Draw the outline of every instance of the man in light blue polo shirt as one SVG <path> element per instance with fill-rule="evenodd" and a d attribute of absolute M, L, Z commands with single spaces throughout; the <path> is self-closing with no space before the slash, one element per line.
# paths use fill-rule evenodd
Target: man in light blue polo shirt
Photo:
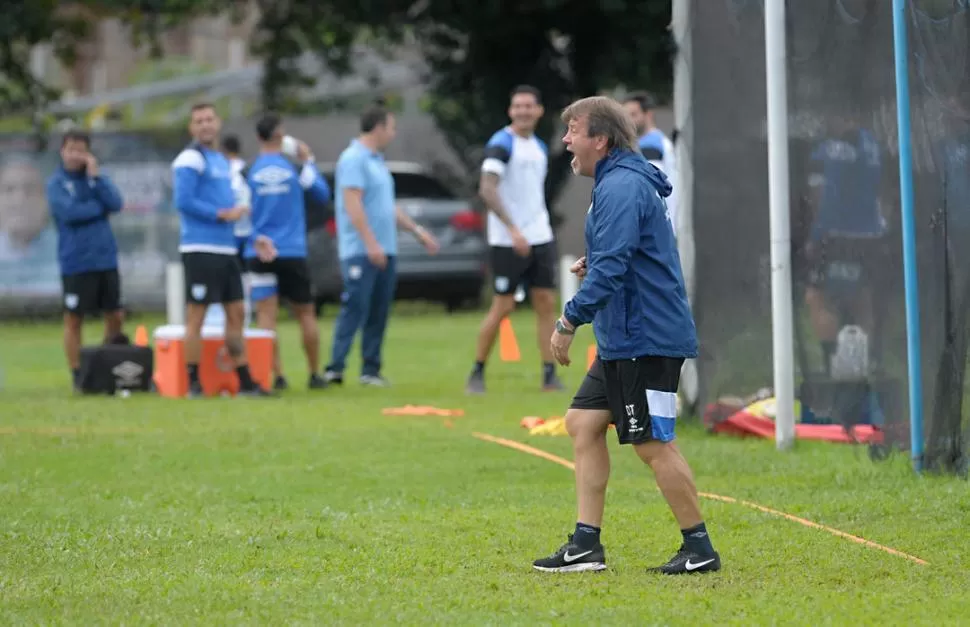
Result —
<path fill-rule="evenodd" d="M 397 227 L 412 232 L 431 254 L 437 253 L 438 244 L 431 234 L 416 224 L 396 205 L 394 180 L 385 163 L 382 153 L 394 138 L 396 130 L 394 117 L 380 102 L 364 111 L 361 117 L 361 134 L 342 153 L 337 163 L 335 175 L 336 222 L 339 254 L 343 283 L 342 306 L 335 325 L 330 364 L 326 368 L 324 379 L 332 383 L 342 384 L 346 358 L 358 329 L 362 329 L 361 343 L 363 362 L 360 383 L 370 386 L 385 387 L 389 384 L 381 373 L 381 352 L 388 317 L 396 286 Z"/>

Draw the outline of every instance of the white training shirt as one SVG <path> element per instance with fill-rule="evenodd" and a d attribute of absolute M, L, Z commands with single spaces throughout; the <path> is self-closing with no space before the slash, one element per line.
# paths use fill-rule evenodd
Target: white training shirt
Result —
<path fill-rule="evenodd" d="M 530 244 L 534 246 L 552 242 L 554 237 L 545 200 L 545 182 L 548 166 L 548 149 L 542 141 L 533 135 L 527 138 L 518 135 L 507 127 L 495 133 L 486 145 L 482 172 L 494 174 L 500 178 L 498 189 L 499 196 L 509 217 Z M 512 241 L 507 228 L 493 212 L 488 213 L 488 242 L 490 246 L 511 247 Z"/>
<path fill-rule="evenodd" d="M 677 233 L 678 221 L 677 201 L 678 183 L 678 176 L 675 147 L 669 138 L 661 131 L 655 128 L 641 137 L 639 141 L 639 146 L 645 158 L 652 164 L 664 172 L 673 188 L 672 194 L 665 199 L 675 234 Z"/>

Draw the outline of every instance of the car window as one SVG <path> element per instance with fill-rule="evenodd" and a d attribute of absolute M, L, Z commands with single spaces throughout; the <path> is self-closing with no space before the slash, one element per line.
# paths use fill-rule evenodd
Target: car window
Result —
<path fill-rule="evenodd" d="M 419 198 L 433 200 L 449 200 L 455 197 L 453 193 L 436 180 L 423 174 L 401 173 L 393 173 L 395 184 L 395 195 L 399 198 Z"/>

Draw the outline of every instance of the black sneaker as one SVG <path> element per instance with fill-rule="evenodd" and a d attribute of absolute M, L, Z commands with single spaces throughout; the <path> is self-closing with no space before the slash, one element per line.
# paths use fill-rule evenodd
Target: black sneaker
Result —
<path fill-rule="evenodd" d="M 466 384 L 466 394 L 484 394 L 486 390 L 485 389 L 484 372 L 472 372 L 469 377 Z"/>
<path fill-rule="evenodd" d="M 288 382 L 284 376 L 278 375 L 274 381 L 273 389 L 276 391 L 284 391 L 288 389 Z"/>
<path fill-rule="evenodd" d="M 310 375 L 308 382 L 308 389 L 313 390 L 325 389 L 328 385 L 328 382 L 320 374 L 314 373 Z"/>
<path fill-rule="evenodd" d="M 330 370 L 326 370 L 323 375 L 323 378 L 326 383 L 331 384 L 342 385 L 344 381 L 342 373 Z"/>
<path fill-rule="evenodd" d="M 572 572 L 601 571 L 606 569 L 604 546 L 599 544 L 592 548 L 583 548 L 572 542 L 573 535 L 569 535 L 567 542 L 552 555 L 548 557 L 537 559 L 533 564 L 534 569 L 544 572 Z"/>
<path fill-rule="evenodd" d="M 666 563 L 658 567 L 650 568 L 648 571 L 668 575 L 714 572 L 720 570 L 721 564 L 718 552 L 706 556 L 687 550 L 683 544 L 675 555 Z"/>
<path fill-rule="evenodd" d="M 245 398 L 268 398 L 275 397 L 275 394 L 263 389 L 261 386 L 257 385 L 250 389 L 240 389 L 237 396 Z"/>
<path fill-rule="evenodd" d="M 544 379 L 542 389 L 544 391 L 560 391 L 564 389 L 564 385 L 563 384 L 557 375 L 553 374 L 553 375 Z"/>

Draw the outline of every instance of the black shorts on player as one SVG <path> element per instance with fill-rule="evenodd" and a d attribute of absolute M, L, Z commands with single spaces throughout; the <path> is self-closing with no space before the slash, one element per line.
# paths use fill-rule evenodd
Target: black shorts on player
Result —
<path fill-rule="evenodd" d="M 278 295 L 279 299 L 287 301 L 294 305 L 305 305 L 313 302 L 313 297 L 308 266 L 306 258 L 277 258 L 270 262 L 264 262 L 257 259 L 248 259 L 247 268 L 251 275 L 251 299 L 256 303 L 274 295 Z"/>
<path fill-rule="evenodd" d="M 512 247 L 494 246 L 490 249 L 492 271 L 495 293 L 499 295 L 513 295 L 520 283 L 524 282 L 529 288 L 554 289 L 558 272 L 555 243 L 549 243 L 532 246 L 528 257 L 519 256 Z"/>
<path fill-rule="evenodd" d="M 653 356 L 644 356 L 639 358 L 620 360 L 605 360 L 595 359 L 572 401 L 570 409 L 608 410 L 611 414 L 620 444 L 638 444 L 650 441 L 669 442 L 675 439 L 677 389 L 684 359 Z"/>
<path fill-rule="evenodd" d="M 196 252 L 181 254 L 185 278 L 186 302 L 193 305 L 223 304 L 242 301 L 244 297 L 241 267 L 236 255 Z"/>
<path fill-rule="evenodd" d="M 118 311 L 122 309 L 120 278 L 117 269 L 88 272 L 62 276 L 63 304 L 65 312 L 78 316 L 88 315 Z"/>

